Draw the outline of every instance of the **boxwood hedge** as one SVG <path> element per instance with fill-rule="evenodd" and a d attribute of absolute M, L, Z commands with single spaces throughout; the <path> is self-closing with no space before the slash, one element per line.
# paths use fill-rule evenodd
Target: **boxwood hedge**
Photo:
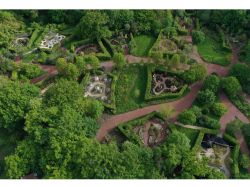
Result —
<path fill-rule="evenodd" d="M 169 99 L 178 98 L 184 95 L 184 94 L 188 88 L 188 85 L 186 84 L 182 87 L 180 91 L 176 93 L 167 93 L 158 95 L 154 95 L 151 93 L 152 79 L 152 73 L 156 70 L 160 71 L 164 71 L 164 68 L 157 68 L 157 69 L 153 66 L 152 65 L 148 65 L 147 68 L 147 82 L 145 96 L 145 100 L 147 101 L 151 101 L 155 100 L 168 98 Z M 167 71 L 168 74 L 177 75 L 175 76 L 179 77 L 179 75 L 178 73 L 174 73 L 169 71 Z"/>

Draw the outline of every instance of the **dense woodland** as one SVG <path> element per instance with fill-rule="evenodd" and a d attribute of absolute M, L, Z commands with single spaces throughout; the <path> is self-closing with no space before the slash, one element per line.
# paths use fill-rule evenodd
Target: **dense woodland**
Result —
<path fill-rule="evenodd" d="M 177 100 L 189 93 L 193 83 L 203 82 L 202 88 L 199 92 L 191 108 L 185 110 L 178 115 L 177 121 L 185 125 L 190 125 L 202 127 L 215 131 L 220 129 L 219 119 L 229 110 L 219 99 L 219 93 L 223 91 L 234 105 L 250 120 L 250 104 L 246 101 L 245 96 L 250 94 L 250 11 L 242 10 L 86 10 L 12 10 L 0 12 L 0 178 L 8 178 L 19 179 L 30 174 L 43 179 L 180 179 L 223 179 L 227 177 L 220 171 L 208 166 L 208 159 L 197 159 L 191 135 L 181 130 L 173 130 L 164 142 L 154 147 L 146 147 L 137 143 L 130 138 L 122 144 L 115 141 L 105 142 L 99 142 L 96 138 L 97 131 L 100 127 L 105 115 L 111 115 L 120 114 L 147 106 Z M 160 98 L 153 98 L 148 96 L 147 86 L 152 84 L 147 82 L 150 67 L 162 69 L 174 72 L 184 85 L 183 92 L 173 98 L 168 96 Z M 83 87 L 88 76 L 99 73 L 104 71 L 101 64 L 108 61 L 113 61 L 112 77 L 116 82 L 115 89 L 111 87 L 113 103 L 106 104 L 99 100 L 84 96 Z M 247 169 L 249 165 L 249 157 L 240 153 L 239 158 L 231 158 L 231 164 L 234 168 L 237 161 L 237 171 L 232 171 L 231 178 L 250 178 Z M 45 34 L 52 30 L 66 36 L 62 43 L 49 50 L 39 48 L 38 46 Z M 190 57 L 194 46 L 203 60 L 210 64 L 215 64 L 229 69 L 227 76 L 223 77 L 215 73 L 208 75 L 208 71 L 204 65 L 197 63 L 197 59 Z M 242 131 L 250 149 L 250 128 L 249 124 L 233 121 L 225 131 L 234 138 L 235 131 Z M 176 45 L 179 52 L 166 53 L 157 48 L 155 43 L 164 37 L 169 43 L 168 47 L 174 49 Z M 240 63 L 229 65 L 232 53 L 232 41 L 240 45 L 239 58 Z M 87 54 L 77 53 L 81 46 L 88 44 L 98 45 L 99 52 Z M 33 80 L 46 74 L 45 66 L 53 66 L 58 73 L 39 82 Z M 141 58 L 150 58 L 150 63 L 139 62 L 131 66 L 126 58 L 128 54 Z M 161 113 L 169 123 L 174 123 L 170 119 L 173 112 L 171 108 L 164 108 Z M 22 38 L 27 36 L 29 40 L 17 46 L 13 43 L 17 37 Z M 176 39 L 180 36 L 191 36 L 192 45 Z M 118 41 L 119 45 L 111 45 L 112 39 Z M 127 52 L 123 49 L 124 45 L 128 46 Z"/>

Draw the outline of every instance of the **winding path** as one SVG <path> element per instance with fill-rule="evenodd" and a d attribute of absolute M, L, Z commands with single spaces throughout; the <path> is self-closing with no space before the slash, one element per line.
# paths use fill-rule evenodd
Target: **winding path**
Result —
<path fill-rule="evenodd" d="M 103 121 L 100 128 L 97 133 L 96 137 L 98 141 L 99 141 L 103 140 L 106 134 L 121 123 L 129 121 L 134 119 L 148 114 L 154 111 L 158 111 L 164 106 L 169 106 L 174 108 L 175 110 L 174 119 L 181 112 L 187 108 L 191 107 L 192 104 L 202 86 L 202 82 L 194 83 L 191 87 L 191 91 L 184 97 L 176 101 L 170 102 L 169 103 L 153 105 L 142 108 L 137 109 L 129 112 L 112 116 Z"/>
<path fill-rule="evenodd" d="M 148 114 L 154 111 L 159 111 L 162 106 L 170 106 L 175 108 L 175 113 L 173 119 L 176 119 L 177 115 L 184 110 L 192 106 L 192 104 L 202 86 L 202 82 L 198 82 L 191 86 L 191 92 L 187 95 L 181 99 L 176 101 L 170 102 L 163 104 L 153 105 L 142 108 L 136 109 L 136 110 L 117 115 L 107 117 L 107 118 L 102 121 L 101 126 L 97 133 L 96 138 L 98 141 L 102 141 L 105 137 L 108 132 L 120 124 Z M 196 50 L 193 51 L 190 57 L 196 60 L 197 62 L 205 65 L 209 74 L 216 72 L 220 76 L 225 76 L 228 74 L 230 67 L 238 61 L 238 53 L 241 48 L 233 46 L 232 50 L 232 54 L 231 63 L 228 67 L 224 67 L 216 64 L 205 63 Z M 220 93 L 220 99 L 229 109 L 227 113 L 220 119 L 221 127 L 221 134 L 224 134 L 226 127 L 226 125 L 236 117 L 245 123 L 249 123 L 248 118 L 237 108 L 232 104 L 230 100 L 226 97 L 224 93 Z M 246 154 L 250 156 L 249 154 L 249 150 L 242 134 L 236 136 L 240 144 L 241 151 Z M 185 40 L 191 41 L 190 37 Z M 250 167 L 249 170 L 250 173 Z"/>

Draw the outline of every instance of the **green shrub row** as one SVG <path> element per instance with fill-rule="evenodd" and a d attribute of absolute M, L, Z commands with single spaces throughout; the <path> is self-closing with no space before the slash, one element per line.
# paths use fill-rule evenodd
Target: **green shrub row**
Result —
<path fill-rule="evenodd" d="M 232 158 L 233 162 L 231 167 L 232 176 L 237 179 L 240 173 L 239 168 L 239 164 L 238 162 L 240 149 L 240 145 L 239 144 L 235 145 L 235 146 L 232 151 Z"/>
<path fill-rule="evenodd" d="M 248 103 L 240 96 L 238 96 L 234 98 L 230 98 L 230 99 L 237 108 L 249 118 L 250 118 L 250 107 L 249 103 Z"/>
<path fill-rule="evenodd" d="M 232 175 L 234 178 L 238 178 L 238 177 L 240 173 L 239 168 L 239 164 L 238 162 L 240 150 L 240 146 L 237 140 L 233 137 L 227 134 L 224 134 L 223 138 L 232 145 L 234 146 L 234 147 L 232 151 L 232 162 L 231 169 Z"/>
<path fill-rule="evenodd" d="M 102 41 L 104 46 L 106 46 L 107 50 L 108 52 L 109 50 L 110 55 L 113 56 L 116 52 L 116 51 L 115 47 L 111 44 L 109 40 L 105 38 L 103 38 Z"/>
<path fill-rule="evenodd" d="M 180 35 L 184 35 L 184 36 L 188 34 L 188 30 L 183 27 L 179 26 L 177 29 L 178 34 Z"/>
<path fill-rule="evenodd" d="M 155 42 L 151 48 L 148 53 L 149 56 L 153 56 L 151 55 L 155 52 L 154 49 L 155 48 L 158 46 L 162 38 L 163 34 L 163 30 L 162 29 L 159 33 L 157 38 Z"/>
<path fill-rule="evenodd" d="M 110 60 L 111 58 L 111 56 L 103 44 L 101 40 L 97 40 L 98 43 L 102 51 L 101 53 L 97 53 L 96 56 L 99 60 L 103 61 L 102 60 L 104 61 L 105 60 Z"/>
<path fill-rule="evenodd" d="M 200 131 L 198 136 L 192 149 L 192 151 L 197 152 L 198 151 L 200 147 L 205 134 L 204 132 Z"/>
<path fill-rule="evenodd" d="M 41 32 L 41 30 L 39 29 L 35 29 L 32 34 L 28 42 L 27 47 L 30 48 L 33 46 L 35 41 L 38 37 Z"/>
<path fill-rule="evenodd" d="M 111 96 L 110 100 L 111 98 L 111 102 L 110 104 L 104 103 L 104 106 L 109 109 L 110 109 L 112 113 L 115 113 L 116 111 L 116 107 L 115 92 L 116 83 L 118 79 L 119 78 L 115 75 L 110 73 L 108 73 L 108 76 L 112 78 L 111 91 Z"/>
<path fill-rule="evenodd" d="M 70 50 L 73 52 L 75 52 L 75 50 L 78 46 L 85 45 L 86 45 L 92 42 L 90 39 L 83 39 L 83 40 L 72 42 L 70 44 Z"/>
<path fill-rule="evenodd" d="M 34 42 L 34 46 L 37 46 L 38 47 L 43 39 L 44 39 L 45 35 L 49 32 L 50 28 L 49 24 L 48 26 L 47 24 L 45 28 L 39 36 L 38 36 Z"/>
<path fill-rule="evenodd" d="M 90 73 L 86 73 L 82 80 L 80 84 L 81 85 L 84 90 L 86 86 L 90 79 Z"/>

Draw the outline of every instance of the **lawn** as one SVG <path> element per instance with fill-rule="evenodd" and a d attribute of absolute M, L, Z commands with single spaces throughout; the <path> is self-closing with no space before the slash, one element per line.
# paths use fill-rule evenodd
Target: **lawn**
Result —
<path fill-rule="evenodd" d="M 239 57 L 240 61 L 247 63 L 249 66 L 250 64 L 250 40 L 249 40 L 246 46 L 244 46 L 242 50 L 241 49 Z"/>
<path fill-rule="evenodd" d="M 230 64 L 231 57 L 232 53 L 222 48 L 222 45 L 207 35 L 206 36 L 205 40 L 201 43 L 197 45 L 199 53 L 204 60 L 209 63 L 218 64 L 224 66 L 226 66 Z"/>
<path fill-rule="evenodd" d="M 153 45 L 155 41 L 155 38 L 151 36 L 145 35 L 142 35 L 134 37 L 134 39 L 136 46 L 131 50 L 131 54 L 137 56 L 147 56 L 150 49 Z"/>
<path fill-rule="evenodd" d="M 144 101 L 145 89 L 146 89 L 147 75 L 146 66 L 137 64 L 134 65 L 132 64 L 127 67 L 121 70 L 120 69 L 119 76 L 117 82 L 115 91 L 116 103 L 116 113 L 120 113 L 132 110 L 138 108 L 142 105 Z"/>

